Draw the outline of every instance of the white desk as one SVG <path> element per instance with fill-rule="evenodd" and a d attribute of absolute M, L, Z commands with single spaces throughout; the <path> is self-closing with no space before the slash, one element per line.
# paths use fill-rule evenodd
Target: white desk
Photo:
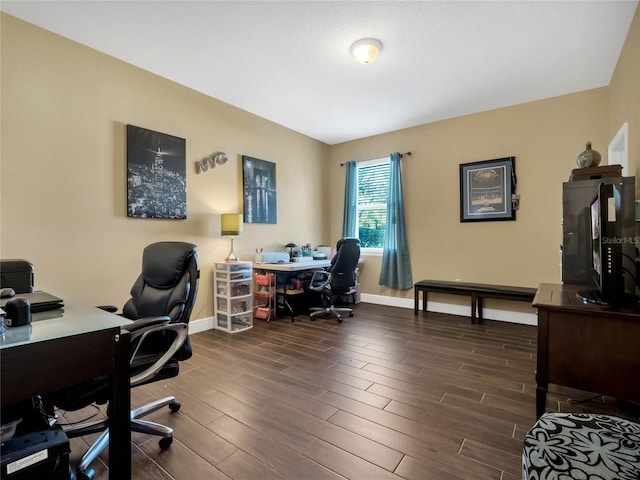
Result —
<path fill-rule="evenodd" d="M 281 295 L 282 305 L 288 310 L 291 317 L 292 324 L 295 317 L 295 310 L 289 301 L 289 298 L 294 299 L 296 295 L 304 295 L 305 293 L 298 290 L 288 293 L 287 288 L 288 279 L 292 276 L 301 272 L 323 269 L 331 266 L 331 260 L 314 260 L 302 262 L 278 263 L 253 263 L 254 272 L 257 270 L 276 273 L 276 283 L 277 289 L 282 287 L 282 292 L 277 292 L 276 296 Z M 276 300 L 276 309 L 278 304 Z"/>
<path fill-rule="evenodd" d="M 325 259 L 327 260 L 314 260 L 303 262 L 275 263 L 254 263 L 253 268 L 258 270 L 288 272 L 297 272 L 301 271 L 325 268 L 331 266 L 331 260 Z"/>

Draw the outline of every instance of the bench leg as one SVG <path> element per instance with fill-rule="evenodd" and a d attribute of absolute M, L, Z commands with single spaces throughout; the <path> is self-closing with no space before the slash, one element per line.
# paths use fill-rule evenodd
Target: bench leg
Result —
<path fill-rule="evenodd" d="M 478 296 L 477 301 L 478 318 L 478 322 L 482 322 L 483 318 L 483 312 L 482 314 L 483 306 L 483 298 L 482 296 Z"/>
<path fill-rule="evenodd" d="M 425 313 L 427 310 L 427 290 L 416 287 L 414 287 L 414 315 L 417 315 L 419 311 L 419 302 L 420 292 L 422 292 L 422 309 Z"/>
<path fill-rule="evenodd" d="M 472 291 L 471 296 L 471 318 L 472 324 L 473 324 L 477 323 L 476 318 L 477 298 L 476 293 Z"/>

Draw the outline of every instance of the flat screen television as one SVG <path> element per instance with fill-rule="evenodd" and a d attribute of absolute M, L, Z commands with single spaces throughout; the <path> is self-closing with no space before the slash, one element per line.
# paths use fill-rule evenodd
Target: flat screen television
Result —
<path fill-rule="evenodd" d="M 625 202 L 623 184 L 600 183 L 597 193 L 590 206 L 591 273 L 597 290 L 580 292 L 581 297 L 586 301 L 621 306 L 636 303 L 637 299 L 634 292 L 625 287 L 625 276 L 635 276 L 635 232 L 629 229 L 628 215 L 624 210 Z"/>

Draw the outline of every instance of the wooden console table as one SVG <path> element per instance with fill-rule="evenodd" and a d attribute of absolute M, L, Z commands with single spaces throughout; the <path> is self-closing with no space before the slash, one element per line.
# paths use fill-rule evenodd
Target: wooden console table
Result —
<path fill-rule="evenodd" d="M 628 401 L 640 402 L 640 307 L 618 308 L 583 303 L 577 296 L 577 292 L 589 287 L 573 285 L 540 284 L 532 305 L 538 309 L 538 317 L 536 414 L 538 418 L 545 412 L 547 390 L 550 383 L 601 394 Z"/>

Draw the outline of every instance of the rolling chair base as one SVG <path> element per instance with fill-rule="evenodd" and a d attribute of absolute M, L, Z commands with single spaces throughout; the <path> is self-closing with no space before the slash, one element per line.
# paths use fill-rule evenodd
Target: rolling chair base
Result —
<path fill-rule="evenodd" d="M 350 317 L 353 317 L 353 310 L 350 308 L 337 308 L 333 306 L 327 307 L 316 307 L 310 308 L 310 319 L 314 321 L 314 317 L 319 316 L 335 316 L 338 323 L 342 323 L 342 317 L 341 312 L 348 313 Z"/>
<path fill-rule="evenodd" d="M 173 429 L 164 425 L 149 421 L 139 419 L 168 405 L 171 412 L 177 412 L 182 405 L 172 396 L 149 403 L 130 412 L 131 426 L 131 431 L 141 433 L 160 436 L 159 446 L 163 450 L 169 448 L 173 441 Z M 108 445 L 109 439 L 108 420 L 105 419 L 65 431 L 69 438 L 87 435 L 88 434 L 102 432 L 100 436 L 83 456 L 76 468 L 77 476 L 77 480 L 92 480 L 95 474 L 90 465 Z"/>

